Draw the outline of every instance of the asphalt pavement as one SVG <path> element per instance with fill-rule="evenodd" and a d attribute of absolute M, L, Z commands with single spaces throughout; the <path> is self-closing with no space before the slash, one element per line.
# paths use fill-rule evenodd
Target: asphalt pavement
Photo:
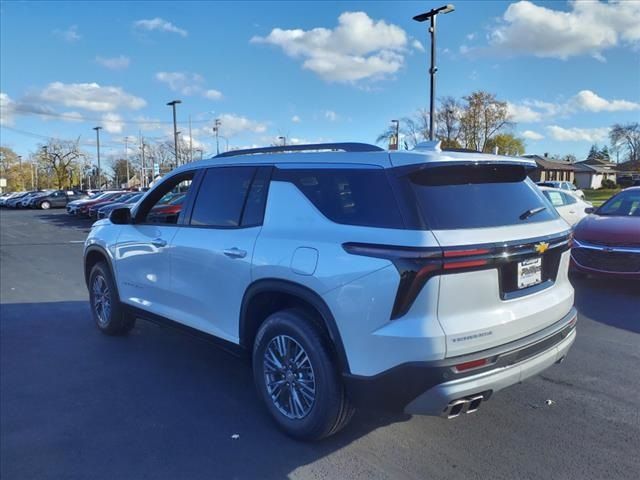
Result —
<path fill-rule="evenodd" d="M 580 313 L 577 340 L 565 363 L 497 394 L 476 413 L 454 420 L 363 411 L 340 434 L 316 444 L 296 442 L 276 430 L 254 392 L 249 366 L 206 342 L 169 329 L 139 321 L 131 335 L 120 339 L 99 334 L 90 317 L 82 270 L 82 244 L 91 224 L 68 216 L 61 210 L 0 212 L 0 476 L 3 480 L 22 479 L 378 479 L 637 479 L 640 469 L 640 285 L 598 280 L 582 281 L 576 285 L 576 302 Z"/>

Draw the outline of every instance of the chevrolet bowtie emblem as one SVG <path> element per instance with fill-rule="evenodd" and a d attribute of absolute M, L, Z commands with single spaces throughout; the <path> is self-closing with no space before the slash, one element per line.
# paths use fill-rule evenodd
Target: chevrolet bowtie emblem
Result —
<path fill-rule="evenodd" d="M 541 242 L 535 245 L 535 249 L 537 253 L 542 254 L 547 251 L 549 247 L 549 243 L 545 242 Z"/>

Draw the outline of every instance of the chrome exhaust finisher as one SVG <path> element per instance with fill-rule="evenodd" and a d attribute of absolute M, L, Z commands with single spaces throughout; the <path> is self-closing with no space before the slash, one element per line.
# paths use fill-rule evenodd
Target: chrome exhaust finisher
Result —
<path fill-rule="evenodd" d="M 484 399 L 484 395 L 478 395 L 470 397 L 458 399 L 450 402 L 444 410 L 442 416 L 448 419 L 452 419 L 457 417 L 464 413 L 474 413 L 479 409 L 480 405 Z"/>

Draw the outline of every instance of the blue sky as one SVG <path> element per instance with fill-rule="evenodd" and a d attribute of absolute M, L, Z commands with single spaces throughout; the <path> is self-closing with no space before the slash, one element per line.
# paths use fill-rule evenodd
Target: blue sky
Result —
<path fill-rule="evenodd" d="M 178 106 L 179 130 L 187 137 L 189 115 L 192 119 L 194 144 L 208 153 L 215 153 L 211 127 L 214 117 L 222 118 L 221 132 L 233 147 L 268 144 L 281 134 L 296 142 L 335 141 L 373 141 L 392 119 L 407 116 L 428 105 L 427 46 L 426 26 L 412 21 L 412 16 L 441 3 L 420 2 L 5 2 L 1 3 L 0 88 L 2 95 L 1 143 L 26 156 L 48 137 L 74 138 L 79 136 L 88 152 L 93 154 L 94 126 L 103 125 L 102 140 L 106 155 L 120 153 L 123 137 L 142 135 L 159 141 L 170 133 L 171 111 L 164 103 L 178 97 L 183 103 Z M 640 2 L 457 2 L 455 11 L 438 19 L 438 96 L 462 96 L 478 89 L 488 90 L 507 102 L 517 124 L 513 132 L 525 137 L 528 153 L 573 154 L 583 159 L 592 143 L 604 144 L 610 124 L 640 120 Z"/>

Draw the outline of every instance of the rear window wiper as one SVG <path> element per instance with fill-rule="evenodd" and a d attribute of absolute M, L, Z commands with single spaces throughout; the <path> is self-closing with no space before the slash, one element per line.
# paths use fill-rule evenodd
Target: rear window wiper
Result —
<path fill-rule="evenodd" d="M 542 206 L 542 207 L 533 208 L 526 211 L 522 214 L 519 216 L 520 220 L 525 220 L 541 212 L 546 210 L 546 207 Z"/>

